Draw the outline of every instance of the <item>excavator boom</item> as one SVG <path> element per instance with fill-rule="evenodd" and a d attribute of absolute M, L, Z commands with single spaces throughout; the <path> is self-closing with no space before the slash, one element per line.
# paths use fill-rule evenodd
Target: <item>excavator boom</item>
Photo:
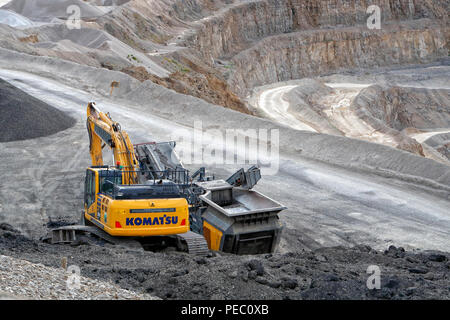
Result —
<path fill-rule="evenodd" d="M 137 175 L 136 173 L 139 168 L 133 146 L 127 133 L 121 129 L 120 124 L 112 120 L 110 116 L 100 111 L 95 107 L 95 103 L 89 102 L 87 109 L 87 126 L 90 142 L 90 153 L 93 166 L 104 166 L 102 150 L 107 144 L 113 151 L 114 157 L 116 165 L 120 166 L 124 173 L 125 183 L 132 184 L 138 183 Z"/>

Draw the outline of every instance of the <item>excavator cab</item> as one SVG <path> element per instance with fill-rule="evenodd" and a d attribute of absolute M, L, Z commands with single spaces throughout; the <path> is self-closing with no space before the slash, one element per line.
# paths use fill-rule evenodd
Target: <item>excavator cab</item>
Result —
<path fill-rule="evenodd" d="M 181 197 L 179 187 L 171 181 L 164 180 L 158 181 L 148 181 L 144 184 L 123 184 L 124 176 L 128 173 L 119 169 L 102 166 L 95 166 L 87 169 L 85 183 L 85 203 L 84 220 L 100 228 L 109 234 L 115 236 L 134 236 L 145 237 L 161 235 L 170 235 L 186 233 L 190 230 L 188 204 L 185 198 Z"/>

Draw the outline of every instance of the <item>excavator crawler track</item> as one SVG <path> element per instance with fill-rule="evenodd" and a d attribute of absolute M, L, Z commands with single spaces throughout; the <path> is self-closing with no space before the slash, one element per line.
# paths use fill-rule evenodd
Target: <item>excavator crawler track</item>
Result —
<path fill-rule="evenodd" d="M 139 241 L 134 238 L 124 237 L 114 237 L 94 226 L 76 225 L 71 225 L 69 226 L 65 226 L 53 229 L 43 238 L 40 240 L 53 244 L 72 244 L 79 240 L 80 236 L 88 234 L 95 236 L 114 245 L 118 245 L 130 248 L 143 249 L 143 247 Z M 175 235 L 181 243 L 178 247 L 181 251 L 185 251 L 192 255 L 201 256 L 206 256 L 209 252 L 207 243 L 204 237 L 191 231 L 184 234 Z"/>
<path fill-rule="evenodd" d="M 69 226 L 65 226 L 53 229 L 49 232 L 47 236 L 41 239 L 46 242 L 53 244 L 71 244 L 77 241 L 80 235 L 91 234 L 112 244 L 125 246 L 131 248 L 142 248 L 139 242 L 131 238 L 124 238 L 114 237 L 108 234 L 102 230 L 94 226 L 78 225 L 71 225 Z"/>
<path fill-rule="evenodd" d="M 182 241 L 186 243 L 187 247 L 188 253 L 193 255 L 204 256 L 208 254 L 209 253 L 209 249 L 206 240 L 203 236 L 198 234 L 191 231 L 188 232 L 183 234 L 176 235 L 182 240 Z"/>

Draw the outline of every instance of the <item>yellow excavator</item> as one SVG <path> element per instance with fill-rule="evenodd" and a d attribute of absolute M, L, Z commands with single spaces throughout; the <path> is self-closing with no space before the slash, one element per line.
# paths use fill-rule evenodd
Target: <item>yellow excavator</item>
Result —
<path fill-rule="evenodd" d="M 174 235 L 189 232 L 189 212 L 187 200 L 181 196 L 177 186 L 173 182 L 165 180 L 151 181 L 147 180 L 144 185 L 139 183 L 139 167 L 132 144 L 127 133 L 121 129 L 119 124 L 111 120 L 109 116 L 97 110 L 93 103 L 89 103 L 87 113 L 87 125 L 90 141 L 90 152 L 93 165 L 86 170 L 85 190 L 84 219 L 94 224 L 113 236 L 138 236 L 143 237 L 163 235 Z M 103 166 L 102 148 L 107 145 L 113 150 L 116 167 Z"/>
<path fill-rule="evenodd" d="M 138 244 L 149 250 L 171 247 L 194 254 L 202 255 L 211 250 L 242 254 L 256 254 L 273 252 L 278 244 L 282 228 L 278 220 L 278 213 L 286 208 L 281 204 L 251 189 L 261 177 L 258 167 L 251 167 L 248 171 L 240 170 L 225 181 L 206 176 L 205 168 L 201 168 L 192 175 L 184 168 L 175 151 L 175 142 L 132 144 L 128 134 L 109 115 L 98 110 L 94 102 L 90 102 L 87 107 L 87 128 L 90 142 L 89 149 L 93 164 L 86 171 L 85 181 L 84 204 L 80 225 L 63 226 L 52 230 L 46 240 L 52 243 L 70 243 L 76 241 L 81 235 L 92 234 L 112 243 L 134 245 Z M 103 150 L 106 146 L 112 149 L 115 166 L 103 165 Z"/>

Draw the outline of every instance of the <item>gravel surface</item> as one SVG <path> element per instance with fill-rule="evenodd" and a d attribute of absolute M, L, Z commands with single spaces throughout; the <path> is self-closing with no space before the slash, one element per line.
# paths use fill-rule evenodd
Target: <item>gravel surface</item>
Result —
<path fill-rule="evenodd" d="M 125 290 L 107 282 L 92 279 L 81 276 L 79 288 L 69 289 L 67 285 L 67 281 L 71 275 L 64 268 L 55 268 L 47 267 L 41 264 L 35 264 L 27 261 L 6 256 L 0 255 L 0 279 L 1 289 L 0 298 L 9 299 L 39 299 L 37 300 L 59 299 L 64 300 L 68 299 L 99 300 L 124 299 L 143 300 L 141 299 L 150 300 L 155 298 L 147 294 L 139 294 L 131 291 Z"/>
<path fill-rule="evenodd" d="M 79 265 L 82 275 L 102 281 L 107 281 L 128 290 L 141 293 L 147 293 L 165 299 L 355 299 L 450 299 L 450 254 L 433 251 L 411 252 L 391 246 L 386 251 L 376 251 L 367 246 L 356 246 L 352 248 L 336 247 L 307 251 L 299 249 L 283 253 L 249 256 L 241 256 L 211 253 L 206 257 L 195 257 L 181 252 L 151 252 L 106 244 L 100 241 L 87 238 L 74 245 L 51 245 L 29 239 L 7 224 L 0 224 L 0 253 L 42 264 L 55 268 L 60 268 L 62 259 L 67 259 L 68 265 Z M 64 290 L 64 272 L 41 266 L 30 271 L 42 270 L 45 277 L 41 279 L 44 288 L 57 287 L 61 298 L 69 297 Z M 381 273 L 381 289 L 368 290 L 367 285 L 368 275 L 367 270 L 370 265 L 379 266 Z M 90 293 L 80 293 L 77 298 L 92 298 L 99 294 L 98 298 L 115 298 L 116 288 L 104 296 L 89 285 Z M 17 287 L 17 280 L 24 280 L 14 272 L 1 270 L 2 279 L 6 274 L 13 279 L 14 294 L 28 294 Z M 35 266 L 27 263 L 17 263 L 15 269 L 27 272 L 24 266 Z M 128 292 L 118 298 L 145 298 Z M 58 275 L 59 287 L 54 284 L 53 274 Z M 9 259 L 2 257 L 0 265 Z M 50 298 L 49 293 L 44 291 L 44 297 Z M 105 287 L 111 286 L 103 283 Z"/>
<path fill-rule="evenodd" d="M 0 80 L 0 111 L 2 115 L 0 119 L 0 142 L 5 142 L 29 139 L 46 136 L 53 134 L 71 127 L 75 124 L 75 120 L 64 113 L 41 101 L 31 96 L 1 79 Z"/>

